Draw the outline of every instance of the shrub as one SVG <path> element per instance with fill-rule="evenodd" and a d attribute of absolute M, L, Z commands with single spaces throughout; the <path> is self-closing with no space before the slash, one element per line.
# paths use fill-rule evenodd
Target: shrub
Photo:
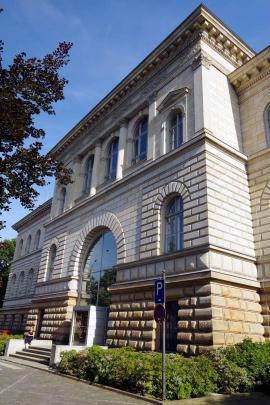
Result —
<path fill-rule="evenodd" d="M 227 359 L 243 369 L 247 371 L 249 378 L 253 380 L 254 388 L 261 388 L 266 390 L 270 390 L 270 342 L 261 343 L 259 342 L 254 342 L 250 339 L 245 339 L 244 341 L 232 347 L 225 349 Z"/>
<path fill-rule="evenodd" d="M 246 369 L 239 366 L 232 361 L 227 358 L 227 350 L 222 348 L 210 353 L 210 358 L 216 371 L 219 376 L 218 383 L 218 391 L 223 393 L 230 394 L 238 392 L 246 392 L 250 391 L 253 387 L 254 382 L 252 377 L 250 377 Z"/>
<path fill-rule="evenodd" d="M 8 340 L 11 339 L 21 339 L 24 337 L 21 335 L 10 335 L 6 336 L 6 335 L 0 333 L 0 356 L 3 356 L 4 354 L 6 345 Z"/>
<path fill-rule="evenodd" d="M 106 350 L 96 347 L 92 347 L 81 352 L 77 353 L 75 351 L 67 352 L 61 354 L 62 359 L 59 367 L 62 372 L 70 374 L 74 376 L 143 395 L 159 398 L 161 397 L 162 356 L 158 353 L 147 353 L 137 352 L 131 348 L 111 349 Z M 215 390 L 217 385 L 218 376 L 211 362 L 207 357 L 203 356 L 193 359 L 187 359 L 179 355 L 169 355 L 166 360 L 167 374 L 167 399 L 181 399 L 205 395 Z"/>

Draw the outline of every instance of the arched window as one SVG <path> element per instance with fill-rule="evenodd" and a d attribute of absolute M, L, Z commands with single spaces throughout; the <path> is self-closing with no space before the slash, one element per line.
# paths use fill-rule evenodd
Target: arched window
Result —
<path fill-rule="evenodd" d="M 266 134 L 266 140 L 267 146 L 270 146 L 270 104 L 269 104 L 266 109 L 265 112 L 265 118 Z"/>
<path fill-rule="evenodd" d="M 118 152 L 119 138 L 114 138 L 111 143 L 109 149 L 108 155 L 107 172 L 107 177 L 106 175 L 107 180 L 112 180 L 116 178 L 117 165 L 118 157 Z"/>
<path fill-rule="evenodd" d="M 170 200 L 165 210 L 165 251 L 166 253 L 178 251 L 183 249 L 183 201 L 181 196 L 177 196 Z"/>
<path fill-rule="evenodd" d="M 98 237 L 90 248 L 86 258 L 82 274 L 78 306 L 90 305 L 103 306 L 108 306 L 110 303 L 110 295 L 107 288 L 116 281 L 116 270 L 114 267 L 117 262 L 117 248 L 115 239 L 111 231 L 105 231 Z"/>
<path fill-rule="evenodd" d="M 59 215 L 63 213 L 64 212 L 66 196 L 66 189 L 64 186 L 60 191 L 59 198 L 58 213 Z"/>
<path fill-rule="evenodd" d="M 23 239 L 21 239 L 19 243 L 18 251 L 18 255 L 19 257 L 22 256 L 23 246 Z"/>
<path fill-rule="evenodd" d="M 30 252 L 31 242 L 32 238 L 30 234 L 27 239 L 25 253 L 26 251 L 26 254 Z"/>
<path fill-rule="evenodd" d="M 13 274 L 11 280 L 11 289 L 10 294 L 11 296 L 15 296 L 16 292 L 16 276 L 17 275 Z"/>
<path fill-rule="evenodd" d="M 36 251 L 39 247 L 41 234 L 41 230 L 39 229 L 36 233 L 35 238 L 34 248 Z"/>
<path fill-rule="evenodd" d="M 24 295 L 24 280 L 25 276 L 24 271 L 22 271 L 19 276 L 17 290 L 17 294 L 15 295 L 20 296 Z"/>
<path fill-rule="evenodd" d="M 83 194 L 89 194 L 91 187 L 92 176 L 94 160 L 94 155 L 90 155 L 92 156 L 89 156 L 87 160 L 86 160 L 84 172 L 84 179 L 83 190 Z"/>
<path fill-rule="evenodd" d="M 147 151 L 148 131 L 148 117 L 146 117 L 142 120 L 141 120 L 137 127 L 135 134 L 134 141 L 134 163 L 136 163 L 139 161 L 145 160 L 147 157 Z"/>
<path fill-rule="evenodd" d="M 34 270 L 31 268 L 29 271 L 27 281 L 26 294 L 30 294 L 32 289 L 34 274 Z"/>
<path fill-rule="evenodd" d="M 47 279 L 50 280 L 52 279 L 55 263 L 56 256 L 57 252 L 57 248 L 55 244 L 53 244 L 50 249 L 49 254 L 48 266 L 47 275 Z"/>
<path fill-rule="evenodd" d="M 170 150 L 173 150 L 177 148 L 182 145 L 183 141 L 183 115 L 181 111 L 177 111 L 179 112 L 173 114 L 171 117 L 169 124 L 170 144 Z"/>

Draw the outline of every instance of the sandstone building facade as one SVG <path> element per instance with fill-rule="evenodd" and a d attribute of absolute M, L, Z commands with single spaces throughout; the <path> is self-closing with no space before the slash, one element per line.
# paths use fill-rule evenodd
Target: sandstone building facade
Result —
<path fill-rule="evenodd" d="M 247 336 L 260 341 L 270 337 L 270 46 L 257 54 L 205 7 L 201 5 L 128 75 L 55 146 L 52 152 L 73 169 L 74 182 L 67 186 L 56 184 L 53 197 L 13 226 L 18 232 L 17 245 L 3 308 L 0 312 L 0 326 L 10 329 L 34 328 L 37 338 L 67 342 L 70 335 L 74 342 L 88 342 L 85 328 L 91 323 L 88 308 L 110 308 L 104 337 L 108 346 L 131 346 L 145 350 L 158 350 L 160 346 L 160 330 L 153 318 L 153 282 L 166 269 L 167 278 L 167 349 L 193 354 L 218 346 L 237 343 Z M 105 327 L 101 322 L 99 330 Z"/>

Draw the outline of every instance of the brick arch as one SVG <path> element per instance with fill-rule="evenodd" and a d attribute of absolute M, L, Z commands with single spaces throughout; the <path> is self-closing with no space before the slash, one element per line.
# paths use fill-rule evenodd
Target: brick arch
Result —
<path fill-rule="evenodd" d="M 263 210 L 270 208 L 270 182 L 268 182 L 265 187 L 262 193 L 260 201 L 260 209 Z"/>
<path fill-rule="evenodd" d="M 159 211 L 165 199 L 171 194 L 180 194 L 183 199 L 184 203 L 185 202 L 190 200 L 190 193 L 188 189 L 185 184 L 181 182 L 175 181 L 176 182 L 171 182 L 165 186 L 163 188 L 156 198 L 155 204 L 154 205 L 154 209 Z"/>
<path fill-rule="evenodd" d="M 117 247 L 117 263 L 120 264 L 125 262 L 126 253 L 125 244 L 125 239 L 123 230 L 119 220 L 113 213 L 104 213 L 97 216 L 91 218 L 84 227 L 80 233 L 72 251 L 69 262 L 69 271 L 75 274 L 79 274 L 80 269 L 86 253 L 90 243 L 97 234 L 103 230 L 108 229 L 112 232 L 115 238 Z"/>

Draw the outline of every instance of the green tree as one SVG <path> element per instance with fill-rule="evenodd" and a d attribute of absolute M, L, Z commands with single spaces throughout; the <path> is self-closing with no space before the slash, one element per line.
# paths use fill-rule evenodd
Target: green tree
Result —
<path fill-rule="evenodd" d="M 69 62 L 69 53 L 72 43 L 61 42 L 55 50 L 40 59 L 33 57 L 27 58 L 24 52 L 15 56 L 12 63 L 8 66 L 3 66 L 3 42 L 0 40 L 0 212 L 10 210 L 10 203 L 12 199 L 18 199 L 25 208 L 32 209 L 38 194 L 35 186 L 44 186 L 47 182 L 46 177 L 56 176 L 62 184 L 68 184 L 71 180 L 71 170 L 67 169 L 61 161 L 51 154 L 43 154 L 42 150 L 45 131 L 36 127 L 35 120 L 40 113 L 55 114 L 54 103 L 64 99 L 63 89 L 68 82 L 65 78 L 59 76 L 59 70 Z M 0 230 L 4 223 L 0 222 Z"/>
<path fill-rule="evenodd" d="M 16 243 L 16 239 L 13 239 L 9 240 L 5 240 L 1 242 L 0 243 L 0 306 L 1 308 L 3 302 L 7 285 L 8 279 L 9 276 L 11 263 L 14 255 Z"/>

